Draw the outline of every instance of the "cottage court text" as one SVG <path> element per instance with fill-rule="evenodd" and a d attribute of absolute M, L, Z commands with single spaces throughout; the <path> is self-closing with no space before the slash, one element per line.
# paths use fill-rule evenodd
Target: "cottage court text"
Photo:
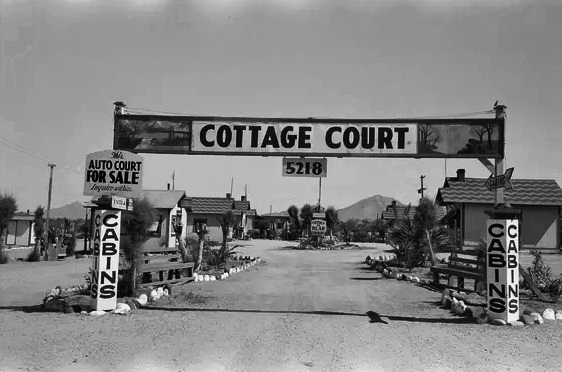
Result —
<path fill-rule="evenodd" d="M 373 124 L 361 126 L 345 124 L 316 124 L 312 125 L 276 123 L 274 124 L 246 125 L 242 123 L 216 124 L 194 124 L 195 140 L 192 148 L 197 151 L 227 151 L 246 150 L 258 152 L 356 152 L 415 153 L 417 143 L 415 126 L 406 124 L 393 125 L 389 124 Z"/>

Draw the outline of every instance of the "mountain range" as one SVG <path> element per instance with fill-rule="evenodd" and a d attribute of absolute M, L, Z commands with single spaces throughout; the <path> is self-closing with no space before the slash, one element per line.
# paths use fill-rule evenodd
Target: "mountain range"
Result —
<path fill-rule="evenodd" d="M 373 220 L 382 216 L 382 212 L 386 210 L 386 206 L 391 204 L 394 198 L 380 195 L 379 194 L 363 199 L 347 207 L 338 210 L 338 214 L 339 220 L 344 221 L 355 218 L 360 220 L 367 219 Z M 59 218 L 66 217 L 74 220 L 76 219 L 85 218 L 85 210 L 81 202 L 76 201 L 58 208 L 52 208 L 49 215 L 53 218 Z M 398 200 L 396 205 L 403 205 Z"/>
<path fill-rule="evenodd" d="M 73 202 L 58 208 L 52 208 L 49 214 L 50 218 L 61 218 L 65 217 L 72 220 L 81 219 L 85 219 L 86 211 L 82 203 L 78 201 Z"/>
<path fill-rule="evenodd" d="M 387 205 L 390 205 L 395 199 L 390 197 L 379 195 L 378 194 L 373 196 L 363 199 L 347 207 L 338 210 L 338 217 L 340 221 L 346 221 L 352 219 L 358 219 L 360 220 L 365 219 L 374 220 L 378 217 L 382 217 L 382 212 L 386 210 Z M 398 200 L 396 205 L 403 205 Z"/>

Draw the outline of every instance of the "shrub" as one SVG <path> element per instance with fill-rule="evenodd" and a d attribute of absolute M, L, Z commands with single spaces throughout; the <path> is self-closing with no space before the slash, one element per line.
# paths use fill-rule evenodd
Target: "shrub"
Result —
<path fill-rule="evenodd" d="M 552 271 L 550 267 L 544 263 L 544 261 L 541 252 L 531 252 L 534 258 L 530 266 L 525 269 L 529 275 L 534 283 L 538 286 L 541 291 L 545 291 L 546 287 L 551 283 L 552 279 Z"/>
<path fill-rule="evenodd" d="M 27 262 L 39 262 L 41 257 L 41 253 L 35 250 L 31 250 L 33 251 L 30 251 L 26 259 Z"/>
<path fill-rule="evenodd" d="M 75 233 L 73 232 L 65 235 L 63 242 L 66 246 L 66 254 L 68 257 L 75 255 L 76 241 Z"/>

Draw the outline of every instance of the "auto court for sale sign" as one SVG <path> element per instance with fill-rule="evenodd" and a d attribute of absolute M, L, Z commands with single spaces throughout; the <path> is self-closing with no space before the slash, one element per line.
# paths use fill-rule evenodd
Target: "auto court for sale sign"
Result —
<path fill-rule="evenodd" d="M 140 198 L 142 193 L 143 156 L 124 151 L 105 150 L 92 153 L 86 156 L 84 190 L 84 195 L 97 196 L 111 195 L 129 198 Z"/>
<path fill-rule="evenodd" d="M 117 288 L 119 261 L 121 218 L 121 212 L 113 209 L 115 205 L 107 206 L 98 205 L 95 212 L 94 219 L 93 246 L 94 247 L 91 294 L 91 307 L 98 311 L 115 310 L 117 303 Z M 132 153 L 123 151 L 104 150 L 86 155 L 84 182 L 84 195 L 97 196 L 110 196 L 114 198 L 140 198 L 142 193 L 143 157 Z"/>

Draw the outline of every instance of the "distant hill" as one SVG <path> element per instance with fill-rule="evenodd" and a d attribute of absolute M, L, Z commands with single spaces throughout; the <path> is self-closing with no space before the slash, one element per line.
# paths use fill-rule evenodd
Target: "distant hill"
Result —
<path fill-rule="evenodd" d="M 52 208 L 50 211 L 50 218 L 62 218 L 66 217 L 72 220 L 79 219 L 84 219 L 86 211 L 81 202 L 77 201 L 58 208 Z"/>
<path fill-rule="evenodd" d="M 347 207 L 338 210 L 338 217 L 340 221 L 346 221 L 352 219 L 368 219 L 375 220 L 378 213 L 379 219 L 382 215 L 382 211 L 386 210 L 387 205 L 391 204 L 394 198 L 379 195 L 375 195 L 361 200 Z M 396 205 L 403 205 L 398 200 Z"/>

